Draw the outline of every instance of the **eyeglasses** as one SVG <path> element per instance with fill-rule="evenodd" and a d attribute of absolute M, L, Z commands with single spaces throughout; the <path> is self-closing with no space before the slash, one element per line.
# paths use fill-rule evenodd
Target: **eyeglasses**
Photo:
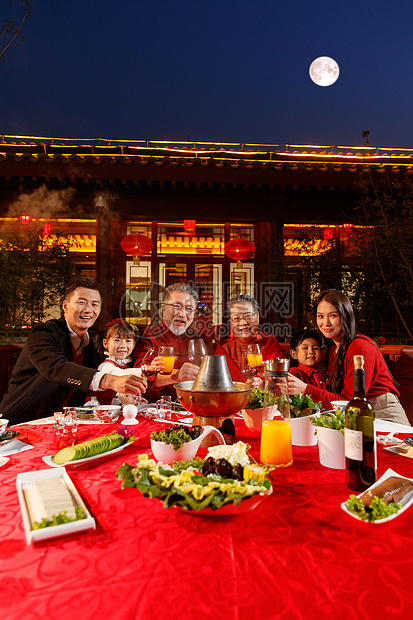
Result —
<path fill-rule="evenodd" d="M 170 306 L 172 309 L 174 313 L 178 313 L 182 311 L 183 311 L 188 315 L 194 314 L 196 310 L 197 309 L 189 306 L 185 306 L 185 307 L 180 304 L 172 303 L 165 303 L 162 305 L 166 306 Z"/>
<path fill-rule="evenodd" d="M 241 316 L 231 316 L 231 322 L 235 324 L 239 324 L 242 321 L 249 322 L 259 313 L 248 313 Z"/>

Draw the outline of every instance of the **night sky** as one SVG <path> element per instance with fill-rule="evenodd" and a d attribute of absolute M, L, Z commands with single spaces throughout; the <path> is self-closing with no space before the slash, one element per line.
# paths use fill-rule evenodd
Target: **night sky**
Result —
<path fill-rule="evenodd" d="M 25 27 L 23 45 L 8 51 L 4 63 L 0 63 L 0 133 L 68 138 L 101 138 L 144 140 L 177 140 L 279 144 L 359 145 L 363 143 L 361 131 L 370 130 L 370 141 L 373 146 L 413 148 L 413 5 L 411 0 L 351 0 L 346 2 L 281 0 L 131 0 L 35 0 L 30 18 Z M 330 87 L 316 86 L 309 77 L 309 66 L 317 56 L 331 56 L 340 66 L 340 78 Z M 0 26 L 9 10 L 10 2 L 1 0 Z"/>

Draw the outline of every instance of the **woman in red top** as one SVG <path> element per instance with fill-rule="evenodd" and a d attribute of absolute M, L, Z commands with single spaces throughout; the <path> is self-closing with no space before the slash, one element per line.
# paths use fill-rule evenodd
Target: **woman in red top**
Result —
<path fill-rule="evenodd" d="M 356 329 L 354 311 L 350 301 L 341 291 L 332 289 L 321 292 L 315 302 L 317 325 L 324 337 L 332 342 L 326 356 L 326 366 L 328 371 L 332 392 L 305 383 L 296 377 L 289 375 L 288 381 L 290 394 L 307 393 L 316 401 L 323 401 L 323 405 L 328 400 L 350 400 L 353 395 L 353 374 L 354 366 L 353 355 L 363 355 L 365 362 L 365 383 L 366 395 L 375 410 L 376 417 L 403 424 L 410 425 L 403 408 L 398 400 L 399 394 L 394 384 L 383 357 L 376 343 L 366 336 L 357 333 Z"/>

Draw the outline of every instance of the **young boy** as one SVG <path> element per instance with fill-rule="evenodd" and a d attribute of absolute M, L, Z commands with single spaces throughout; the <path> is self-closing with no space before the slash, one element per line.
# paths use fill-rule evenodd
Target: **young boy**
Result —
<path fill-rule="evenodd" d="M 291 349 L 290 354 L 292 358 L 298 360 L 298 366 L 290 368 L 289 373 L 309 384 L 326 390 L 327 375 L 317 368 L 322 356 L 321 346 L 322 342 L 321 337 L 318 332 L 310 329 L 306 329 L 296 332 L 290 343 Z"/>

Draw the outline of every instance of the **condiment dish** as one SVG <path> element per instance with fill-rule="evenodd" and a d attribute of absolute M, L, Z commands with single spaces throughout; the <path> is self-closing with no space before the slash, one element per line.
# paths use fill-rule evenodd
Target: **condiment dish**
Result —
<path fill-rule="evenodd" d="M 121 407 L 120 405 L 101 405 L 98 407 L 93 408 L 93 412 L 96 418 L 98 418 L 101 422 L 106 423 L 111 423 L 115 422 L 118 418 Z"/>
<path fill-rule="evenodd" d="M 343 400 L 339 400 L 335 401 L 331 401 L 331 404 L 335 410 L 337 410 L 343 412 L 345 411 L 345 408 L 349 401 Z"/>

